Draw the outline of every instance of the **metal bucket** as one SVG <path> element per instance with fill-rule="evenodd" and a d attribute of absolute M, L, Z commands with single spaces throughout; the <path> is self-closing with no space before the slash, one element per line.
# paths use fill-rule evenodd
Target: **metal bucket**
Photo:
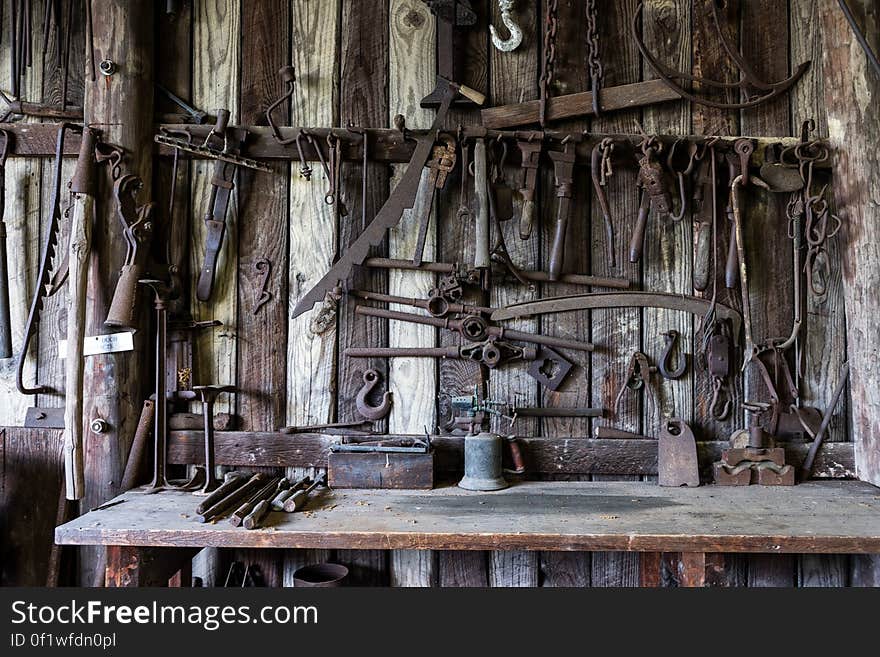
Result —
<path fill-rule="evenodd" d="M 303 567 L 294 572 L 293 579 L 294 583 L 294 587 L 337 587 L 342 586 L 345 579 L 349 574 L 348 568 L 340 564 L 328 563 L 323 563 Z"/>

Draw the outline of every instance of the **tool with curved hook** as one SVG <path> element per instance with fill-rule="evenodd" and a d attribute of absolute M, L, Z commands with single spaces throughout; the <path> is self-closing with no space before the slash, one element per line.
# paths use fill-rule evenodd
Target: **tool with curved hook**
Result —
<path fill-rule="evenodd" d="M 498 0 L 500 15 L 502 22 L 509 33 L 509 37 L 503 40 L 493 24 L 489 26 L 493 46 L 498 50 L 504 52 L 509 52 L 514 50 L 521 44 L 523 37 L 523 31 L 514 20 L 511 14 L 514 4 L 514 0 Z"/>
<path fill-rule="evenodd" d="M 667 167 L 676 177 L 678 182 L 679 200 L 679 209 L 678 213 L 670 212 L 669 216 L 673 221 L 678 222 L 683 218 L 687 210 L 687 205 L 685 185 L 685 178 L 691 175 L 694 169 L 699 149 L 699 145 L 693 142 L 689 142 L 687 165 L 682 169 L 677 169 L 674 164 L 676 150 L 680 142 L 685 141 L 682 139 L 677 139 L 673 144 L 667 157 Z"/>
<path fill-rule="evenodd" d="M 678 363 L 675 369 L 671 369 L 671 363 L 672 355 L 680 338 L 679 332 L 673 329 L 662 334 L 665 342 L 665 347 L 658 365 L 659 372 L 666 379 L 672 380 L 680 378 L 685 372 L 687 365 L 687 357 L 684 352 L 680 352 Z"/>
<path fill-rule="evenodd" d="M 710 0 L 711 16 L 723 48 L 740 73 L 740 79 L 735 82 L 722 82 L 673 70 L 660 63 L 647 48 L 640 35 L 639 23 L 643 13 L 644 2 L 640 2 L 635 11 L 631 25 L 632 35 L 641 54 L 663 83 L 682 97 L 692 102 L 710 107 L 729 110 L 751 108 L 771 100 L 785 92 L 801 77 L 810 65 L 809 61 L 801 63 L 790 77 L 774 83 L 768 83 L 758 77 L 739 51 L 733 46 L 722 28 L 718 10 L 726 5 L 725 0 Z M 720 90 L 740 90 L 748 99 L 739 103 L 717 101 L 700 97 L 682 85 L 682 83 L 698 84 L 702 86 Z"/>
<path fill-rule="evenodd" d="M 377 370 L 373 369 L 367 369 L 363 375 L 363 380 L 364 384 L 359 390 L 356 397 L 356 407 L 359 414 L 369 420 L 375 421 L 385 418 L 388 414 L 392 406 L 392 393 L 389 391 L 384 392 L 382 396 L 382 402 L 376 406 L 371 406 L 367 400 L 368 395 L 381 383 L 381 376 Z"/>
<path fill-rule="evenodd" d="M 605 244 L 606 258 L 611 269 L 616 268 L 614 240 L 614 231 L 610 208 L 605 191 L 606 182 L 613 174 L 612 160 L 611 159 L 615 146 L 613 139 L 607 137 L 596 143 L 591 154 L 591 177 L 596 197 L 602 213 L 605 232 Z"/>
<path fill-rule="evenodd" d="M 272 132 L 273 139 L 281 145 L 288 145 L 293 143 L 298 140 L 299 134 L 290 138 L 284 139 L 272 116 L 274 111 L 287 100 L 292 99 L 295 87 L 296 80 L 295 71 L 293 66 L 288 65 L 283 67 L 279 70 L 279 74 L 285 87 L 285 91 L 281 97 L 268 106 L 265 112 L 266 120 Z"/>

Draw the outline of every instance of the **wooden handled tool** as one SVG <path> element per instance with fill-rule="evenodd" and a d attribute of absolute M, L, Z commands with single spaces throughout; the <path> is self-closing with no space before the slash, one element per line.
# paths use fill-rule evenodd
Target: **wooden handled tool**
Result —
<path fill-rule="evenodd" d="M 474 180 L 475 187 L 474 194 L 474 202 L 476 206 L 475 245 L 475 254 L 474 267 L 478 269 L 485 269 L 490 267 L 490 240 L 489 203 L 487 181 L 487 151 L 485 139 L 476 139 L 473 150 Z"/>
<path fill-rule="evenodd" d="M 86 298 L 94 212 L 95 146 L 97 142 L 98 131 L 84 127 L 80 151 L 74 176 L 71 183 L 73 206 L 68 262 L 69 272 L 69 302 L 67 328 L 64 452 L 66 495 L 69 500 L 83 499 L 84 494 L 83 445 L 83 389 Z"/>

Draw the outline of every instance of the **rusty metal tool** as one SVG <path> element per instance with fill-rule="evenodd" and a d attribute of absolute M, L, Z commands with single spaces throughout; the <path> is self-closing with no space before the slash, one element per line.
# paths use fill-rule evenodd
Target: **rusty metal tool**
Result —
<path fill-rule="evenodd" d="M 496 321 L 528 317 L 544 314 L 602 308 L 633 307 L 654 307 L 687 312 L 703 318 L 712 305 L 711 300 L 671 293 L 621 292 L 619 293 L 596 293 L 549 298 L 513 304 L 492 313 L 491 318 Z M 719 318 L 729 320 L 731 324 L 733 337 L 736 338 L 742 325 L 742 318 L 737 311 L 722 304 L 714 303 L 715 311 Z"/>
<path fill-rule="evenodd" d="M 710 414 L 716 421 L 724 421 L 730 414 L 732 402 L 729 386 L 729 378 L 731 373 L 732 351 L 729 322 L 723 320 L 715 322 L 710 333 L 707 337 L 705 356 L 707 368 L 712 379 L 713 394 L 710 403 Z"/>
<path fill-rule="evenodd" d="M 33 386 L 25 386 L 23 380 L 24 369 L 30 344 L 37 332 L 45 299 L 50 295 L 49 289 L 53 276 L 53 264 L 60 234 L 61 206 L 62 166 L 64 154 L 64 141 L 68 132 L 80 132 L 81 128 L 73 124 L 62 123 L 58 125 L 50 215 L 45 235 L 40 267 L 29 313 L 25 328 L 23 342 L 17 365 L 16 376 L 16 386 L 21 395 L 36 395 L 54 391 L 48 386 L 37 384 Z M 54 269 L 61 270 L 56 265 Z"/>
<path fill-rule="evenodd" d="M 283 511 L 283 505 L 286 500 L 298 491 L 306 487 L 312 483 L 311 477 L 306 476 L 292 484 L 287 488 L 281 490 L 271 499 L 270 504 L 273 511 Z"/>
<path fill-rule="evenodd" d="M 358 413 L 367 419 L 375 421 L 382 419 L 388 415 L 392 406 L 392 393 L 389 391 L 385 391 L 382 396 L 382 400 L 380 404 L 376 406 L 370 405 L 367 399 L 370 394 L 381 382 L 381 375 L 376 369 L 367 369 L 362 376 L 364 384 L 359 390 L 356 396 L 356 406 Z"/>
<path fill-rule="evenodd" d="M 145 399 L 142 411 L 137 424 L 120 485 L 121 491 L 126 491 L 135 487 L 139 482 L 149 440 L 152 434 L 155 417 L 155 401 L 151 399 Z"/>
<path fill-rule="evenodd" d="M 726 154 L 731 184 L 739 177 L 738 186 L 747 187 L 752 177 L 749 173 L 749 162 L 754 149 L 753 143 L 748 139 L 740 139 L 734 143 L 734 153 Z M 725 284 L 728 289 L 732 289 L 736 287 L 739 275 L 737 237 L 736 233 L 737 227 L 737 222 L 734 212 L 732 193 L 727 206 L 727 216 L 730 227 L 729 249 L 725 269 Z M 766 183 L 759 179 L 755 179 L 756 184 L 767 189 Z"/>
<path fill-rule="evenodd" d="M 508 414 L 515 419 L 522 417 L 553 418 L 602 418 L 606 409 L 600 408 L 571 408 L 549 407 L 510 407 Z"/>
<path fill-rule="evenodd" d="M 801 481 L 805 481 L 809 479 L 811 475 L 814 461 L 820 447 L 833 417 L 834 411 L 844 393 L 850 370 L 848 362 L 844 362 L 841 368 L 839 379 L 834 391 L 828 407 L 823 417 L 822 422 L 811 443 L 808 453 L 801 467 L 800 476 Z"/>
<path fill-rule="evenodd" d="M 508 38 L 502 39 L 500 34 L 493 24 L 489 26 L 492 44 L 497 49 L 502 52 L 509 52 L 514 50 L 521 44 L 523 36 L 523 31 L 515 21 L 512 15 L 512 11 L 514 6 L 514 0 L 498 0 L 500 15 L 501 20 L 508 32 Z"/>
<path fill-rule="evenodd" d="M 217 265 L 226 229 L 226 216 L 234 185 L 236 166 L 228 161 L 218 159 L 215 163 L 209 202 L 204 218 L 206 228 L 205 253 L 197 284 L 196 294 L 199 301 L 205 302 L 209 300 L 213 291 Z M 229 110 L 218 110 L 217 122 L 212 130 L 214 136 L 223 140 L 223 152 L 230 151 L 228 131 Z M 232 152 L 238 152 L 244 142 L 244 135 L 232 136 L 233 142 L 231 148 Z"/>
<path fill-rule="evenodd" d="M 184 111 L 189 118 L 191 122 L 200 125 L 205 123 L 209 118 L 208 113 L 194 107 L 175 94 L 161 84 L 155 83 L 156 89 L 165 97 Z"/>
<path fill-rule="evenodd" d="M 694 202 L 696 209 L 693 226 L 694 238 L 694 248 L 692 281 L 694 289 L 701 292 L 708 288 L 712 264 L 715 258 L 713 246 L 713 241 L 716 237 L 714 231 L 717 224 L 718 199 L 717 192 L 717 160 L 714 142 L 706 145 L 701 157 L 701 162 L 697 172 L 697 180 L 694 189 Z"/>
<path fill-rule="evenodd" d="M 564 267 L 564 258 L 573 191 L 575 154 L 572 141 L 564 142 L 564 151 L 549 151 L 548 155 L 554 165 L 555 187 L 558 201 L 557 210 L 557 215 L 549 257 L 548 273 L 550 282 L 558 280 Z"/>
<path fill-rule="evenodd" d="M 358 306 L 355 312 L 359 315 L 389 319 L 432 326 L 457 332 L 468 341 L 479 342 L 492 338 L 520 341 L 552 347 L 582 351 L 593 351 L 595 345 L 591 343 L 551 336 L 529 333 L 490 325 L 483 317 L 473 315 L 458 319 L 427 317 L 420 315 L 364 306 Z"/>
<path fill-rule="evenodd" d="M 695 167 L 699 150 L 699 145 L 694 142 L 689 142 L 688 147 L 686 165 L 683 167 L 676 167 L 675 162 L 677 149 L 679 144 L 685 141 L 684 139 L 677 139 L 671 146 L 667 159 L 667 168 L 676 176 L 679 196 L 679 209 L 677 213 L 670 213 L 670 218 L 674 221 L 680 221 L 685 215 L 687 211 L 686 180 L 692 173 Z"/>
<path fill-rule="evenodd" d="M 234 489 L 224 497 L 202 511 L 197 511 L 197 520 L 202 523 L 208 522 L 223 515 L 232 509 L 243 500 L 246 499 L 264 486 L 267 479 L 267 475 L 261 473 L 257 473 L 252 476 L 242 485 Z"/>
<path fill-rule="evenodd" d="M 726 0 L 711 0 L 708 4 L 711 10 L 711 17 L 722 47 L 739 73 L 739 80 L 735 82 L 724 82 L 676 71 L 659 62 L 648 49 L 642 38 L 642 32 L 639 25 L 642 18 L 644 2 L 639 3 L 634 14 L 631 25 L 631 33 L 641 54 L 650 67 L 657 75 L 662 83 L 681 97 L 701 105 L 728 110 L 750 108 L 769 101 L 786 92 L 804 73 L 809 66 L 809 61 L 800 64 L 791 76 L 781 81 L 769 83 L 760 78 L 751 67 L 729 38 L 721 24 L 719 9 L 726 7 Z M 693 89 L 694 84 L 704 89 L 726 90 L 739 89 L 747 100 L 740 102 L 724 102 L 696 95 Z"/>
<path fill-rule="evenodd" d="M 167 386 L 167 334 L 168 322 L 167 315 L 168 305 L 171 298 L 171 290 L 166 282 L 156 279 L 144 279 L 140 282 L 152 290 L 155 298 L 154 305 L 156 317 L 155 394 L 154 451 L 152 480 L 145 492 L 154 493 L 169 489 L 190 490 L 197 488 L 202 471 L 198 469 L 190 480 L 183 482 L 173 482 L 168 479 L 167 472 L 168 403 Z"/>
<path fill-rule="evenodd" d="M 642 142 L 641 147 L 643 155 L 638 162 L 639 166 L 638 183 L 642 190 L 640 208 L 629 246 L 629 259 L 632 264 L 640 261 L 643 251 L 646 232 L 649 205 L 654 215 L 667 216 L 672 212 L 672 202 L 669 190 L 670 186 L 666 178 L 665 172 L 659 160 L 663 145 L 656 137 L 645 137 Z"/>
<path fill-rule="evenodd" d="M 86 316 L 88 273 L 90 262 L 95 194 L 95 171 L 97 163 L 95 149 L 99 134 L 96 130 L 86 127 L 83 131 L 81 146 L 74 175 L 70 186 L 73 202 L 68 263 L 69 279 L 68 310 L 66 331 L 67 347 L 65 363 L 65 415 L 64 448 L 65 480 L 67 500 L 81 500 L 85 493 L 83 442 L 84 421 L 83 416 L 84 347 Z"/>
<path fill-rule="evenodd" d="M 196 508 L 196 513 L 200 514 L 220 501 L 224 499 L 231 493 L 247 483 L 249 479 L 241 472 L 237 471 L 233 471 L 225 474 L 223 483 L 214 491 L 200 502 Z"/>
<path fill-rule="evenodd" d="M 614 239 L 614 230 L 610 208 L 605 191 L 608 180 L 613 174 L 612 162 L 611 158 L 615 148 L 614 141 L 610 138 L 604 138 L 593 147 L 591 155 L 591 178 L 595 194 L 602 214 L 605 231 L 605 250 L 607 263 L 611 269 L 616 268 L 616 261 Z"/>
<path fill-rule="evenodd" d="M 154 219 L 155 203 L 151 202 L 139 206 L 136 199 L 139 191 L 143 186 L 143 181 L 138 175 L 126 174 L 114 183 L 114 193 L 117 209 L 117 215 L 123 227 L 123 233 L 126 243 L 126 255 L 104 324 L 113 327 L 138 328 L 138 293 L 139 281 L 145 277 L 150 261 L 150 251 L 156 228 Z"/>
<path fill-rule="evenodd" d="M 676 348 L 680 343 L 680 336 L 679 332 L 673 329 L 662 334 L 665 343 L 665 347 L 658 364 L 658 369 L 662 377 L 668 380 L 674 380 L 680 378 L 684 373 L 687 367 L 687 356 L 682 349 L 679 354 L 678 364 L 674 369 L 671 364 L 672 355 Z"/>
<path fill-rule="evenodd" d="M 367 433 L 372 433 L 373 425 L 371 421 L 355 421 L 351 422 L 343 422 L 316 424 L 310 425 L 288 426 L 281 428 L 280 432 L 286 434 L 321 433 L 325 432 L 330 434 L 339 432 L 346 433 L 354 432 Z"/>
<path fill-rule="evenodd" d="M 421 108 L 436 108 L 443 105 L 446 80 L 464 80 L 465 69 L 464 54 L 466 50 L 466 36 L 465 29 L 474 26 L 477 20 L 477 16 L 469 0 L 422 0 L 436 17 L 436 42 L 437 83 L 434 90 L 420 101 Z M 453 101 L 456 107 L 468 108 L 483 104 L 475 99 L 466 96 Z"/>
<path fill-rule="evenodd" d="M 445 81 L 444 99 L 438 111 L 431 129 L 423 136 L 418 138 L 416 147 L 407 169 L 379 212 L 355 241 L 316 285 L 300 299 L 292 313 L 292 317 L 297 317 L 317 303 L 323 301 L 327 293 L 337 288 L 339 281 L 347 278 L 353 266 L 362 264 L 367 257 L 372 246 L 381 242 L 387 229 L 399 223 L 403 210 L 412 208 L 418 191 L 423 168 L 431 155 L 440 128 L 443 124 L 451 103 L 457 94 L 462 93 L 481 102 L 480 95 L 468 88 L 449 81 Z"/>
<path fill-rule="evenodd" d="M 270 499 L 281 490 L 282 482 L 288 481 L 280 476 L 276 476 L 269 479 L 266 484 L 243 502 L 229 517 L 230 524 L 236 527 L 240 526 L 245 518 L 254 508 L 259 501 L 266 499 Z M 288 487 L 290 482 L 287 482 Z"/>
<path fill-rule="evenodd" d="M 381 258 L 369 258 L 364 261 L 364 266 L 372 268 L 414 270 L 445 274 L 460 280 L 467 284 L 478 285 L 482 284 L 482 274 L 477 271 L 455 263 L 427 262 L 415 267 L 409 260 Z M 605 287 L 615 289 L 626 289 L 630 287 L 630 283 L 628 279 L 617 277 L 603 277 L 581 274 L 562 274 L 556 282 L 563 284 L 580 285 L 595 287 Z M 549 282 L 549 278 L 546 272 L 539 271 L 519 270 L 520 276 L 531 282 Z"/>
<path fill-rule="evenodd" d="M 538 350 L 533 347 L 522 347 L 497 339 L 491 339 L 481 342 L 473 342 L 466 345 L 451 345 L 444 347 L 349 347 L 342 353 L 347 358 L 384 358 L 403 357 L 471 360 L 492 369 L 508 362 L 517 360 L 534 361 L 538 356 Z"/>
<path fill-rule="evenodd" d="M 0 146 L 0 359 L 7 359 L 13 357 L 12 344 L 11 317 L 9 291 L 9 272 L 7 252 L 7 228 L 4 220 L 5 210 L 5 168 L 7 156 L 12 146 L 11 142 L 13 138 L 8 131 L 0 129 L 0 139 L 2 139 L 2 146 Z"/>
<path fill-rule="evenodd" d="M 658 441 L 658 485 L 664 487 L 696 487 L 700 486 L 697 452 L 694 434 L 688 425 L 681 418 L 669 418 L 663 422 Z"/>
<path fill-rule="evenodd" d="M 546 346 L 542 346 L 538 350 L 536 357 L 528 364 L 527 373 L 542 385 L 548 389 L 555 392 L 560 388 L 568 375 L 574 367 L 573 363 L 555 351 Z"/>
<path fill-rule="evenodd" d="M 298 491 L 284 502 L 284 511 L 288 513 L 294 512 L 303 508 L 308 500 L 308 496 L 313 490 L 319 486 L 327 487 L 327 477 L 326 473 L 306 488 Z"/>
<path fill-rule="evenodd" d="M 615 399 L 615 414 L 619 413 L 620 405 L 624 395 L 628 390 L 636 393 L 640 390 L 644 389 L 649 395 L 653 396 L 653 390 L 650 384 L 650 373 L 657 372 L 657 367 L 649 365 L 647 357 L 644 353 L 638 351 L 633 353 L 628 364 L 626 380 L 623 386 L 621 386 Z"/>
<path fill-rule="evenodd" d="M 227 385 L 209 385 L 205 386 L 193 386 L 192 391 L 199 395 L 202 405 L 204 424 L 205 482 L 199 492 L 208 493 L 217 486 L 215 475 L 214 440 L 214 431 L 213 410 L 216 399 L 221 394 L 235 391 L 235 386 Z"/>
<path fill-rule="evenodd" d="M 439 143 L 434 145 L 431 158 L 426 165 L 430 172 L 427 179 L 429 194 L 424 206 L 424 210 L 420 219 L 415 251 L 413 259 L 413 264 L 417 265 L 421 264 L 427 239 L 432 212 L 434 199 L 436 191 L 445 187 L 448 175 L 456 165 L 456 140 L 450 135 L 443 134 L 438 136 Z"/>
<path fill-rule="evenodd" d="M 293 137 L 285 139 L 282 135 L 278 126 L 273 118 L 273 114 L 277 108 L 281 106 L 288 98 L 292 100 L 295 88 L 296 77 L 294 67 L 289 65 L 284 65 L 278 72 L 285 90 L 282 95 L 268 106 L 265 112 L 265 118 L 272 132 L 273 139 L 281 145 L 287 145 L 297 142 L 297 146 L 300 146 L 299 141 L 301 133 L 299 132 Z"/>
<path fill-rule="evenodd" d="M 445 317 L 450 314 L 459 314 L 474 315 L 482 313 L 489 314 L 495 310 L 489 307 L 467 305 L 450 301 L 437 290 L 432 290 L 432 295 L 427 299 L 409 298 L 360 290 L 351 290 L 349 294 L 360 299 L 399 304 L 424 309 L 433 317 Z"/>
<path fill-rule="evenodd" d="M 531 235 L 534 223 L 535 203 L 535 195 L 537 184 L 537 176 L 540 163 L 540 158 L 543 147 L 543 139 L 538 137 L 541 133 L 532 132 L 527 139 L 520 139 L 517 143 L 521 155 L 522 183 L 520 191 L 523 201 L 519 226 L 519 235 L 521 240 L 527 240 Z"/>
<path fill-rule="evenodd" d="M 880 77 L 880 61 L 868 42 L 865 36 L 861 31 L 848 3 L 846 0 L 838 0 L 839 6 L 851 28 L 856 39 L 874 70 L 877 76 Z"/>

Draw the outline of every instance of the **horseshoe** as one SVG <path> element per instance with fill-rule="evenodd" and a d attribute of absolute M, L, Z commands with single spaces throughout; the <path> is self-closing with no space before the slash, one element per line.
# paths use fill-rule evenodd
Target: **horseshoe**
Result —
<path fill-rule="evenodd" d="M 388 391 L 384 392 L 381 404 L 377 406 L 371 406 L 367 401 L 367 397 L 374 388 L 380 383 L 381 377 L 377 370 L 369 369 L 364 372 L 363 377 L 364 384 L 358 392 L 356 399 L 356 407 L 360 415 L 370 420 L 379 420 L 385 418 L 390 411 L 392 404 L 392 393 Z"/>

